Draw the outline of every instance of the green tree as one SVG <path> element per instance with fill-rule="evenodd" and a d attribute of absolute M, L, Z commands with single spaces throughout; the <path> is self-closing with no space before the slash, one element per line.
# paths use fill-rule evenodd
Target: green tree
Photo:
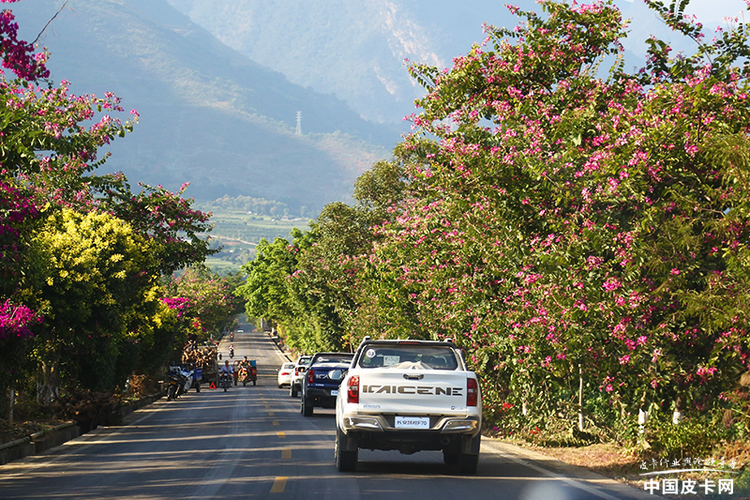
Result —
<path fill-rule="evenodd" d="M 242 303 L 235 295 L 228 279 L 217 275 L 204 266 L 195 266 L 185 270 L 183 274 L 177 277 L 172 277 L 166 285 L 166 303 L 171 305 L 180 312 L 180 316 L 184 331 L 196 336 L 199 341 L 204 341 L 211 337 L 218 338 L 220 333 L 232 327 L 236 316 L 241 310 Z"/>
<path fill-rule="evenodd" d="M 140 322 L 139 311 L 158 278 L 151 260 L 151 244 L 133 231 L 130 225 L 110 215 L 92 212 L 84 215 L 69 209 L 50 215 L 36 240 L 49 265 L 45 284 L 39 292 L 39 302 L 46 318 L 35 340 L 35 354 L 43 368 L 48 399 L 57 396 L 60 381 L 55 379 L 55 374 L 62 375 L 71 386 L 94 390 L 111 391 L 118 386 L 122 387 L 137 363 L 138 353 L 138 335 L 128 327 Z"/>
<path fill-rule="evenodd" d="M 138 336 L 144 323 L 157 319 L 158 300 L 144 295 L 159 272 L 168 274 L 203 259 L 213 252 L 200 236 L 209 230 L 208 215 L 191 208 L 192 200 L 181 199 L 187 184 L 176 194 L 159 187 L 144 186 L 135 194 L 122 174 L 97 174 L 107 159 L 98 149 L 131 131 L 139 116 L 133 109 L 127 122 L 118 118 L 125 112 L 118 97 L 108 91 L 103 97 L 71 94 L 65 80 L 57 87 L 47 80 L 46 53 L 36 54 L 32 45 L 17 39 L 18 27 L 10 10 L 0 11 L 0 56 L 3 62 L 0 78 L 0 272 L 0 305 L 15 318 L 25 317 L 26 325 L 12 324 L 0 314 L 0 342 L 13 345 L 14 360 L 0 378 L 1 389 L 19 379 L 34 333 L 42 335 L 35 341 L 37 359 L 43 360 L 47 374 L 59 378 L 56 367 L 61 367 L 72 385 L 110 389 L 121 383 L 137 359 L 141 346 Z M 113 259 L 120 253 L 142 268 L 136 272 L 125 263 L 97 261 L 99 252 L 105 259 L 107 237 L 133 254 L 111 250 Z M 76 302 L 68 305 L 54 287 L 69 287 Z M 6 338 L 10 326 L 28 333 L 24 340 Z M 85 251 L 80 255 L 64 256 L 63 247 Z M 96 239 L 89 249 L 79 235 L 84 233 Z M 48 396 L 55 396 L 58 384 L 50 381 Z M 120 223 L 107 222 L 105 213 L 119 217 Z M 112 227 L 123 222 L 124 234 Z M 132 247 L 130 240 L 138 242 L 139 251 Z M 40 221 L 47 220 L 45 228 L 39 229 Z M 111 299 L 123 293 L 122 301 Z M 17 79 L 7 77 L 12 72 Z"/>

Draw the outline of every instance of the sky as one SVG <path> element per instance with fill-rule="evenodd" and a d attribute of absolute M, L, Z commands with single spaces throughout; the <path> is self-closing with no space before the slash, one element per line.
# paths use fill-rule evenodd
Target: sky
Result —
<path fill-rule="evenodd" d="M 746 11 L 746 4 L 744 0 L 691 0 L 686 12 L 696 15 L 700 21 L 706 23 L 711 22 L 716 23 L 722 21 L 724 17 L 731 16 L 739 16 Z M 615 3 L 619 6 L 641 0 L 616 0 Z"/>

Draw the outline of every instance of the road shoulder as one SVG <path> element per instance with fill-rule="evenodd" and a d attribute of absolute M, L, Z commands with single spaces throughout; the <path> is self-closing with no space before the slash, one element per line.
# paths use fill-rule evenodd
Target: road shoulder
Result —
<path fill-rule="evenodd" d="M 584 468 L 569 464 L 558 459 L 530 449 L 518 446 L 496 439 L 484 437 L 482 443 L 482 452 L 488 452 L 501 455 L 515 462 L 531 468 L 549 477 L 553 477 L 601 498 L 605 500 L 619 500 L 625 498 L 629 498 L 641 500 L 663 498 L 658 495 L 648 493 L 616 480 L 596 473 Z M 616 496 L 603 491 L 615 492 Z"/>

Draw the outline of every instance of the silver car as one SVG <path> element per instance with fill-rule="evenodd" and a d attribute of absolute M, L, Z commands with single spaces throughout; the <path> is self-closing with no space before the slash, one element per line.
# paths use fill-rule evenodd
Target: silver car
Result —
<path fill-rule="evenodd" d="M 290 396 L 296 398 L 301 390 L 302 388 L 302 379 L 307 368 L 312 360 L 312 356 L 306 355 L 302 355 L 296 361 L 290 385 Z"/>

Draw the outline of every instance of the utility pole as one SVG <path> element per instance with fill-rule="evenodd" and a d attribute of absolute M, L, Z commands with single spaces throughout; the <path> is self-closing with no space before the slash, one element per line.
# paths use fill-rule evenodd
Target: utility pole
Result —
<path fill-rule="evenodd" d="M 302 135 L 301 126 L 301 115 L 302 115 L 301 111 L 297 111 L 297 123 L 296 128 L 295 135 L 300 136 Z"/>

